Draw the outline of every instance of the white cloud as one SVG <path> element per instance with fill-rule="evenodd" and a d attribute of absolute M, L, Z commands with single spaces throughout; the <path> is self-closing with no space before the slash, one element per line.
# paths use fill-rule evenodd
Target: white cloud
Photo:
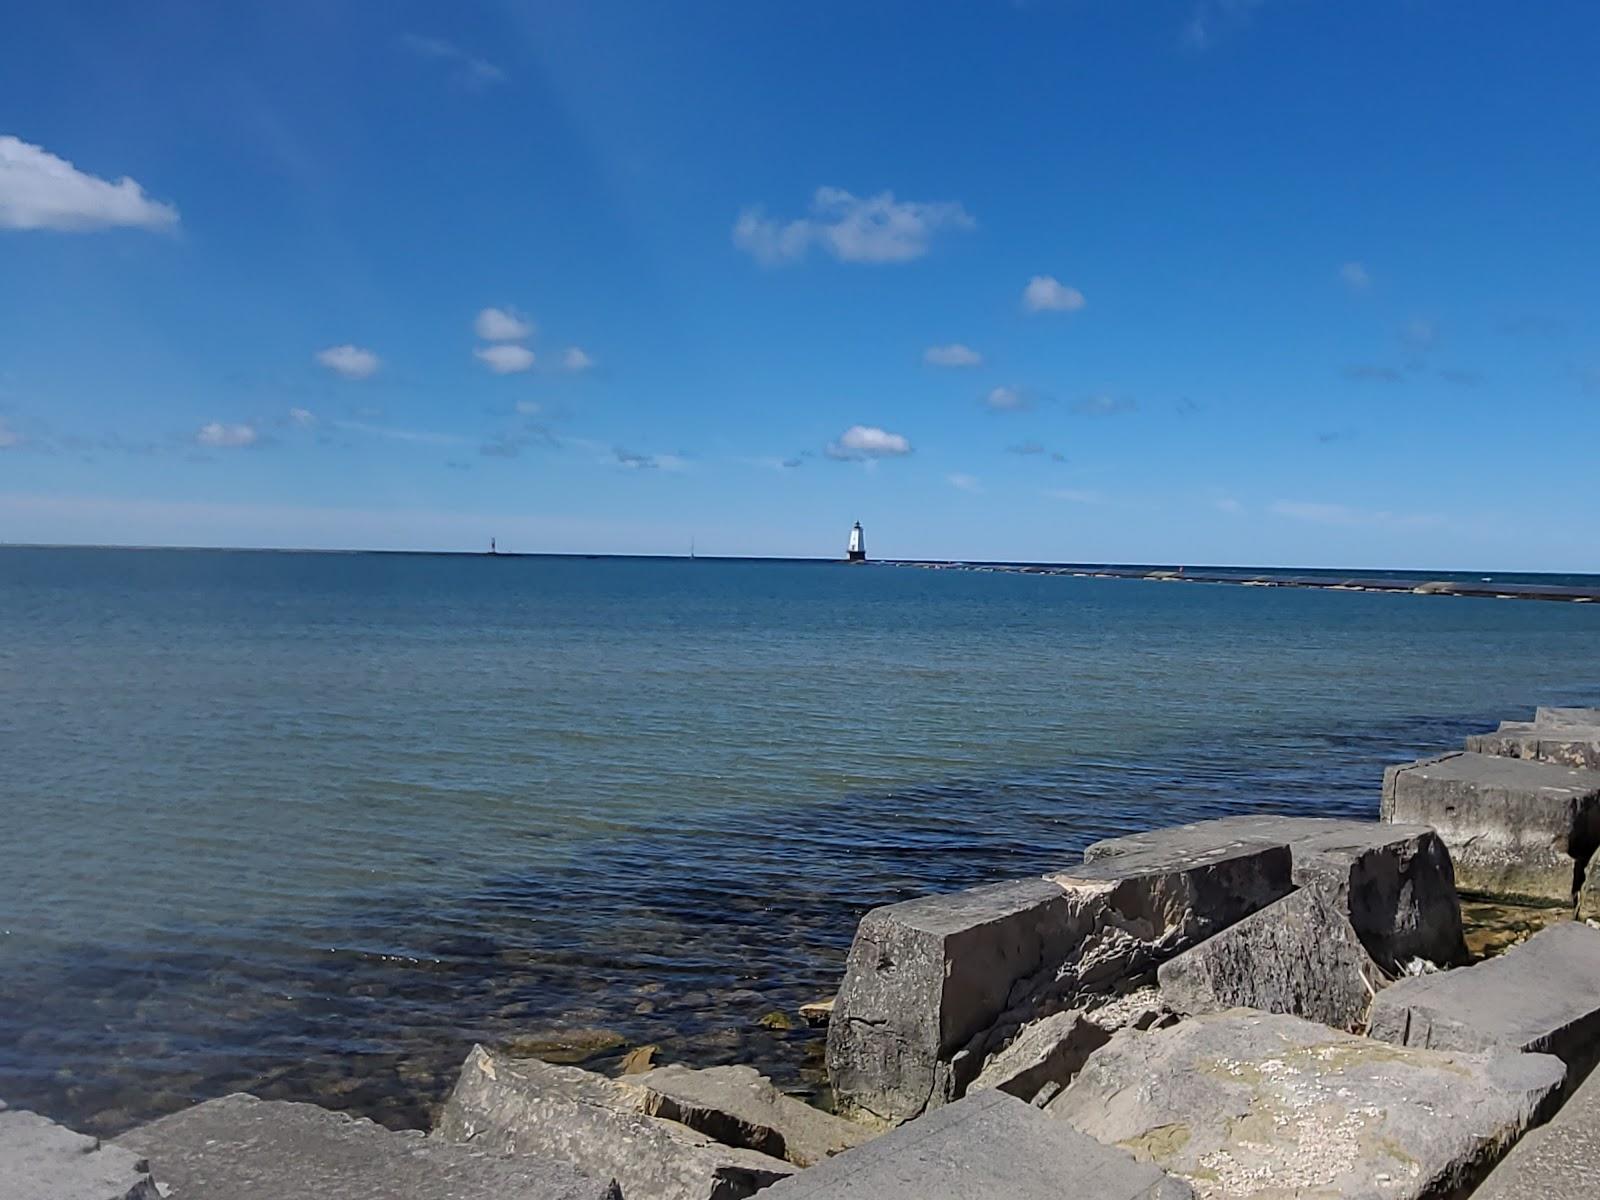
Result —
<path fill-rule="evenodd" d="M 1052 276 L 1033 276 L 1025 287 L 1023 295 L 1023 305 L 1030 312 L 1057 311 L 1074 312 L 1083 309 L 1086 303 L 1085 297 L 1078 289 L 1064 285 Z"/>
<path fill-rule="evenodd" d="M 11 429 L 4 418 L 0 418 L 0 449 L 10 448 L 21 444 L 24 439 L 22 435 Z"/>
<path fill-rule="evenodd" d="M 592 368 L 595 364 L 594 359 L 579 347 L 571 346 L 563 353 L 562 364 L 566 370 L 574 372 L 581 372 Z"/>
<path fill-rule="evenodd" d="M 524 346 L 508 343 L 499 343 L 477 348 L 473 354 L 495 374 L 506 374 L 527 371 L 534 365 L 535 357 L 534 352 Z"/>
<path fill-rule="evenodd" d="M 973 475 L 958 472 L 947 475 L 946 480 L 953 488 L 975 494 L 982 493 L 980 481 Z"/>
<path fill-rule="evenodd" d="M 542 412 L 542 406 L 539 402 L 531 400 L 519 400 L 514 404 L 514 409 L 517 414 L 525 416 L 537 415 Z"/>
<path fill-rule="evenodd" d="M 442 39 L 407 34 L 402 36 L 401 42 L 419 56 L 444 61 L 455 65 L 460 69 L 462 81 L 472 88 L 482 88 L 506 80 L 506 74 L 501 68 Z"/>
<path fill-rule="evenodd" d="M 1343 264 L 1339 269 L 1339 277 L 1346 286 L 1353 291 L 1365 291 L 1370 285 L 1371 279 L 1367 270 L 1361 262 L 1351 261 Z"/>
<path fill-rule="evenodd" d="M 983 361 L 982 354 L 959 342 L 945 345 L 933 346 L 925 350 L 923 356 L 924 362 L 930 365 L 946 367 L 973 367 L 981 365 Z"/>
<path fill-rule="evenodd" d="M 1243 505 L 1236 499 L 1229 497 L 1222 497 L 1214 500 L 1214 507 L 1221 512 L 1232 514 L 1237 514 L 1243 512 Z"/>
<path fill-rule="evenodd" d="M 836 440 L 827 446 L 825 452 L 831 458 L 848 461 L 855 461 L 909 455 L 913 448 L 906 437 L 875 427 L 855 425 L 849 428 Z"/>
<path fill-rule="evenodd" d="M 257 431 L 251 426 L 246 424 L 227 424 L 219 422 L 211 422 L 201 427 L 195 437 L 197 443 L 204 446 L 218 448 L 232 448 L 249 446 L 256 442 L 258 437 Z"/>
<path fill-rule="evenodd" d="M 1137 401 L 1133 398 L 1102 393 L 1087 397 L 1073 405 L 1073 412 L 1087 415 L 1106 416 L 1133 412 L 1137 411 Z"/>
<path fill-rule="evenodd" d="M 322 349 L 314 356 L 317 362 L 346 379 L 357 380 L 368 378 L 378 370 L 381 364 L 379 357 L 373 352 L 347 343 Z"/>
<path fill-rule="evenodd" d="M 1400 331 L 1400 340 L 1407 348 L 1420 353 L 1433 349 L 1437 345 L 1439 338 L 1439 329 L 1434 321 L 1424 318 L 1413 318 Z"/>
<path fill-rule="evenodd" d="M 1442 524 L 1442 519 L 1436 516 L 1420 514 L 1398 514 L 1384 510 L 1365 510 L 1341 504 L 1332 503 L 1279 500 L 1270 504 L 1270 511 L 1277 515 L 1311 523 L 1338 526 L 1384 526 L 1427 527 Z"/>
<path fill-rule="evenodd" d="M 303 428 L 316 424 L 317 419 L 314 413 L 304 408 L 294 407 L 289 410 L 289 417 L 292 423 Z"/>
<path fill-rule="evenodd" d="M 838 188 L 822 187 L 814 194 L 809 217 L 782 222 L 767 217 L 760 207 L 747 209 L 740 214 L 733 231 L 734 244 L 769 266 L 802 258 L 814 244 L 843 262 L 889 263 L 911 261 L 927 253 L 932 236 L 940 231 L 972 229 L 976 223 L 959 203 L 899 201 L 888 191 L 864 199 Z"/>
<path fill-rule="evenodd" d="M 488 306 L 478 313 L 473 326 L 478 337 L 486 341 L 518 341 L 530 337 L 534 332 L 534 324 L 513 309 L 503 309 Z"/>
<path fill-rule="evenodd" d="M 337 428 L 409 443 L 436 445 L 463 445 L 467 439 L 456 435 L 375 425 L 362 421 L 336 420 L 331 423 Z"/>
<path fill-rule="evenodd" d="M 1043 490 L 1042 494 L 1048 498 L 1057 499 L 1073 503 L 1092 505 L 1097 505 L 1104 502 L 1104 497 L 1097 491 L 1082 489 L 1057 488 Z"/>
<path fill-rule="evenodd" d="M 1009 412 L 1024 411 L 1032 407 L 1032 399 L 1024 392 L 1014 387 L 1002 386 L 993 387 L 984 397 L 984 403 L 990 410 L 1000 412 Z"/>
<path fill-rule="evenodd" d="M 174 206 L 149 199 L 136 181 L 125 176 L 113 182 L 79 171 L 68 161 L 10 135 L 0 137 L 0 229 L 82 232 L 124 227 L 161 231 L 178 225 L 179 215 Z"/>

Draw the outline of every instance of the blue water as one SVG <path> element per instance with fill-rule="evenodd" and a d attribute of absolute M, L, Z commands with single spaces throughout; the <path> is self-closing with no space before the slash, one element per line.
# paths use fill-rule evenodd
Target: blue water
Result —
<path fill-rule="evenodd" d="M 1088 840 L 1153 825 L 1254 809 L 1372 817 L 1383 764 L 1435 751 L 1538 703 L 1593 703 L 1600 694 L 1600 606 L 794 563 L 155 551 L 0 549 L 0 819 L 0 1097 L 102 1133 L 229 1089 L 318 1101 L 398 1125 L 422 1124 L 469 1045 L 570 1026 L 600 1027 L 689 1063 L 752 1061 L 799 1088 L 819 1079 L 817 1034 L 762 1028 L 759 1017 L 830 993 L 857 918 L 870 905 L 1067 864 Z"/>

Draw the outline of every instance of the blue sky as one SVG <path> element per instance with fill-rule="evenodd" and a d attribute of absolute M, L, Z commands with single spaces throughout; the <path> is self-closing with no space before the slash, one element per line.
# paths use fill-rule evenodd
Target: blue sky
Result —
<path fill-rule="evenodd" d="M 92 3 L 24 7 L 10 17 L 0 91 L 0 541 L 476 549 L 683 553 L 834 555 L 858 518 L 874 555 L 1488 569 L 1596 569 L 1600 411 L 1600 94 L 1592 75 L 1600 6 L 1573 2 L 1512 7 L 1487 0 L 1041 0 L 947 4 L 289 3 L 268 6 Z"/>

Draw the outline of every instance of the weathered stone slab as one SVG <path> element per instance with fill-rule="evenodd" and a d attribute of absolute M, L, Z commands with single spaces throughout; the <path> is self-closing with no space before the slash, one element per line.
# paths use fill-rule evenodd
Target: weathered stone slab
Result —
<path fill-rule="evenodd" d="M 729 1146 L 741 1147 L 806 1167 L 873 1138 L 874 1130 L 822 1111 L 781 1092 L 768 1079 L 749 1066 L 723 1066 L 697 1070 L 681 1066 L 665 1066 L 621 1080 L 625 1090 L 636 1095 L 637 1108 L 646 1115 L 676 1121 Z"/>
<path fill-rule="evenodd" d="M 969 1088 L 969 1092 L 994 1088 L 1031 1103 L 1049 1086 L 1057 1090 L 1066 1086 L 1078 1072 L 1089 1055 L 1109 1040 L 1110 1034 L 1078 1010 L 1053 1014 L 1022 1028 L 1014 1040 L 990 1056 Z"/>
<path fill-rule="evenodd" d="M 1559 721 L 1548 725 L 1535 722 L 1502 722 L 1496 732 L 1469 736 L 1466 741 L 1467 751 L 1507 757 L 1533 760 L 1591 770 L 1600 770 L 1600 727 Z"/>
<path fill-rule="evenodd" d="M 615 1179 L 625 1200 L 740 1200 L 796 1170 L 788 1162 L 749 1150 L 724 1146 L 686 1126 L 642 1114 L 636 1110 L 637 1096 L 623 1083 L 574 1067 L 553 1065 L 534 1059 L 508 1059 L 475 1045 L 436 1124 L 433 1137 L 499 1153 L 570 1162 L 590 1174 Z"/>
<path fill-rule="evenodd" d="M 1184 847 L 1133 853 L 1040 879 L 1029 879 L 903 902 L 868 912 L 858 927 L 828 1030 L 827 1061 L 835 1095 L 850 1114 L 895 1124 L 962 1095 L 986 1057 L 1032 1020 L 1071 1008 L 1086 995 L 1112 992 L 1128 978 L 1151 974 L 1159 962 L 1292 890 L 1287 849 L 1249 842 L 1197 851 Z"/>
<path fill-rule="evenodd" d="M 372 1122 L 306 1104 L 263 1100 L 237 1093 L 195 1106 L 131 1131 L 117 1140 L 119 1145 L 149 1159 L 168 1200 L 270 1200 L 309 1197 L 326 1200 L 505 1200 L 509 1197 L 536 1196 L 544 1200 L 621 1200 L 611 1180 L 584 1175 L 563 1160 L 517 1159 L 432 1139 L 417 1131 L 394 1132 Z"/>
<path fill-rule="evenodd" d="M 142 1154 L 78 1133 L 30 1111 L 11 1109 L 0 1101 L 0 1196 L 22 1200 L 158 1200 L 160 1195 Z"/>
<path fill-rule="evenodd" d="M 1317 885 L 1298 890 L 1163 964 L 1158 971 L 1162 996 L 1176 1012 L 1191 1015 L 1242 1007 L 1303 1017 L 1349 1032 L 1363 1031 L 1371 999 L 1386 982 L 1339 904 Z"/>
<path fill-rule="evenodd" d="M 776 1200 L 1192 1200 L 1191 1188 L 1116 1148 L 1105 1146 L 1055 1122 L 1027 1104 L 997 1091 L 987 1091 L 945 1106 L 879 1138 L 769 1188 L 761 1197 Z"/>
<path fill-rule="evenodd" d="M 1473 1200 L 1591 1200 L 1600 1195 L 1600 1075 L 1592 1075 L 1567 1101 L 1551 1121 L 1525 1135 L 1473 1195 Z"/>
<path fill-rule="evenodd" d="M 1472 967 L 1397 981 L 1374 1001 L 1368 1036 L 1396 1044 L 1451 1050 L 1473 1050 L 1496 1046 L 1556 1055 L 1566 1063 L 1573 1083 L 1588 1073 L 1600 1056 L 1600 931 L 1578 922 L 1565 922 L 1540 931 L 1527 941 Z"/>
<path fill-rule="evenodd" d="M 1292 855 L 1293 880 L 1297 886 L 1321 885 L 1345 902 L 1351 922 L 1369 952 L 1388 972 L 1417 957 L 1445 966 L 1465 961 L 1466 955 L 1450 854 L 1433 829 L 1424 824 L 1414 825 L 1260 814 L 1231 817 L 1150 831 L 1094 843 L 1084 851 L 1088 862 L 1172 844 L 1203 845 L 1255 841 L 1287 845 Z"/>
<path fill-rule="evenodd" d="M 1600 842 L 1600 773 L 1556 764 L 1470 752 L 1458 752 L 1386 769 L 1381 810 L 1384 821 L 1417 822 L 1433 826 L 1450 849 L 1458 888 L 1502 897 L 1571 903 L 1581 867 Z"/>
<path fill-rule="evenodd" d="M 1600 922 L 1600 849 L 1597 849 L 1586 865 L 1576 904 L 1576 916 L 1578 920 Z"/>
<path fill-rule="evenodd" d="M 1536 710 L 1534 724 L 1538 726 L 1553 727 L 1570 727 L 1575 726 L 1600 728 L 1600 708 L 1539 706 Z"/>
<path fill-rule="evenodd" d="M 1290 1016 L 1238 1010 L 1189 1019 L 1161 1032 L 1124 1031 L 1091 1057 L 1078 1077 L 1045 1111 L 1106 1144 L 1119 1145 L 1191 1183 L 1198 1197 L 1378 1197 L 1417 1200 L 1463 1195 L 1515 1137 L 1543 1116 L 1562 1084 L 1564 1069 L 1557 1058 L 1505 1050 L 1457 1053 L 1395 1047 Z"/>

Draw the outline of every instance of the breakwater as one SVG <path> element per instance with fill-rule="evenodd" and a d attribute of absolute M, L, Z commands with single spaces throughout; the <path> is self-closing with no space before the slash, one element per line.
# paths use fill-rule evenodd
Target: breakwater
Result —
<path fill-rule="evenodd" d="M 1524 578 L 1471 577 L 1464 574 L 1441 576 L 1332 572 L 1278 572 L 1231 568 L 1190 568 L 1178 566 L 1097 566 L 970 562 L 935 560 L 880 560 L 880 565 L 935 570 L 1105 579 L 1129 579 L 1168 583 L 1196 583 L 1356 592 L 1400 593 L 1473 598 L 1518 599 L 1588 603 L 1600 600 L 1600 587 L 1591 582 L 1539 582 Z"/>
<path fill-rule="evenodd" d="M 1600 1107 L 1591 1073 L 1600 1054 L 1600 930 L 1587 919 L 1600 912 L 1600 709 L 1545 708 L 1469 738 L 1465 749 L 1393 767 L 1385 776 L 1380 822 L 1267 815 L 1226 817 L 1099 840 L 1075 866 L 881 906 L 860 921 L 834 1002 L 807 1009 L 828 1019 L 826 1066 L 837 1114 L 801 1103 L 750 1067 L 657 1066 L 658 1049 L 637 1046 L 609 1076 L 510 1046 L 473 1048 L 427 1139 L 306 1105 L 235 1096 L 181 1110 L 100 1147 L 37 1115 L 0 1109 L 0 1172 L 60 1200 L 216 1199 L 330 1190 L 356 1198 L 530 1194 L 575 1200 L 718 1200 L 851 1197 L 1082 1196 L 1087 1200 L 1240 1200 L 1266 1192 L 1427 1200 L 1533 1196 L 1600 1171 L 1588 1154 Z M 1482 895 L 1547 904 L 1551 924 L 1496 956 L 1475 961 L 1463 926 L 1459 879 Z M 1526 1135 L 1559 1112 L 1566 1151 Z"/>

